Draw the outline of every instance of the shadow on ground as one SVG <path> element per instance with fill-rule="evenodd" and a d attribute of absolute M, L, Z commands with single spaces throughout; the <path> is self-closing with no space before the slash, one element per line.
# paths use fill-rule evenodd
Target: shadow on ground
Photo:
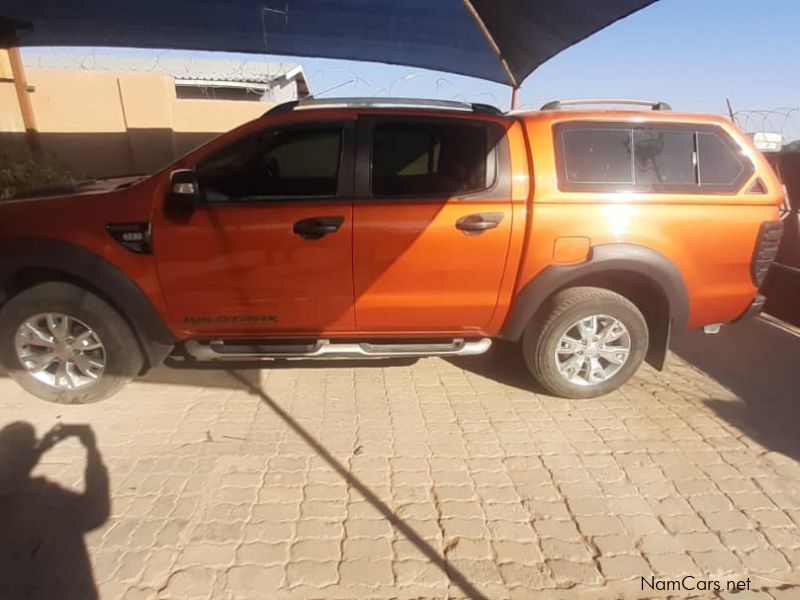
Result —
<path fill-rule="evenodd" d="M 722 329 L 718 335 L 707 335 L 700 331 L 689 332 L 673 343 L 673 351 L 689 363 L 711 376 L 738 396 L 742 402 L 710 399 L 705 403 L 721 417 L 765 447 L 800 460 L 800 436 L 797 431 L 800 417 L 800 334 L 776 321 L 756 317 Z"/>
<path fill-rule="evenodd" d="M 475 356 L 446 358 L 452 365 L 511 387 L 535 393 L 546 393 L 533 378 L 524 360 L 520 344 L 501 340 L 494 340 L 491 348 L 486 354 Z"/>
<path fill-rule="evenodd" d="M 273 361 L 194 363 L 190 365 L 168 360 L 167 364 L 153 370 L 137 380 L 146 383 L 192 386 L 211 388 L 240 389 L 242 384 L 236 379 L 232 379 L 230 373 L 234 371 L 253 385 L 259 385 L 259 370 L 304 369 L 347 369 L 369 367 L 400 367 L 413 365 L 417 359 L 413 358 L 364 360 L 278 360 Z"/>
<path fill-rule="evenodd" d="M 0 598 L 35 600 L 57 598 L 64 600 L 91 600 L 98 597 L 84 537 L 85 533 L 101 526 L 108 519 L 110 508 L 109 477 L 98 450 L 92 428 L 87 425 L 59 425 L 37 440 L 34 428 L 29 423 L 18 421 L 5 426 L 0 431 Z M 60 441 L 74 435 L 86 449 L 86 466 L 83 493 L 76 493 L 42 477 L 32 477 L 31 473 L 44 454 Z"/>

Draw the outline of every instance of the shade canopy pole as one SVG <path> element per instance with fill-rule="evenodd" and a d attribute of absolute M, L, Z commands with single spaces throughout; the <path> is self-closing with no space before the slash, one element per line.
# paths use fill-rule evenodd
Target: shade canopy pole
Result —
<path fill-rule="evenodd" d="M 41 148 L 39 142 L 35 116 L 30 96 L 30 89 L 28 85 L 20 50 L 17 44 L 14 29 L 10 27 L 0 27 L 0 48 L 7 51 L 11 74 L 24 127 L 28 144 L 34 155 L 39 155 Z M 0 26 L 5 25 L 0 22 Z"/>
<path fill-rule="evenodd" d="M 519 86 L 515 86 L 512 88 L 511 103 L 511 110 L 516 110 L 519 106 L 520 90 Z"/>

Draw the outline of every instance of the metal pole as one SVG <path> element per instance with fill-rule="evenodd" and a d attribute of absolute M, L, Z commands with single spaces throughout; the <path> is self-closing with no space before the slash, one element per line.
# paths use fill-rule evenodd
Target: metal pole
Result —
<path fill-rule="evenodd" d="M 511 110 L 516 110 L 519 106 L 519 101 L 520 87 L 516 86 L 512 88 L 511 105 Z"/>
<path fill-rule="evenodd" d="M 15 42 L 12 35 L 7 41 L 9 45 L 7 48 L 12 75 L 19 107 L 26 133 L 29 146 L 31 150 L 35 155 L 40 153 L 41 148 L 39 142 L 34 111 L 30 97 L 30 89 L 28 85 L 20 52 L 19 47 L 10 44 Z"/>

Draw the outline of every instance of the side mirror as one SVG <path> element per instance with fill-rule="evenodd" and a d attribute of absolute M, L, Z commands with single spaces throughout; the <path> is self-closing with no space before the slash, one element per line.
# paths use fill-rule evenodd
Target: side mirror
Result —
<path fill-rule="evenodd" d="M 194 202 L 200 198 L 199 184 L 196 172 L 192 169 L 179 169 L 171 172 L 171 186 L 170 195 L 174 198 L 186 199 Z"/>
<path fill-rule="evenodd" d="M 176 221 L 183 222 L 190 218 L 196 205 L 200 202 L 201 197 L 197 175 L 195 171 L 191 169 L 179 169 L 172 172 L 170 176 L 170 188 L 165 203 L 165 211 L 168 216 Z"/>

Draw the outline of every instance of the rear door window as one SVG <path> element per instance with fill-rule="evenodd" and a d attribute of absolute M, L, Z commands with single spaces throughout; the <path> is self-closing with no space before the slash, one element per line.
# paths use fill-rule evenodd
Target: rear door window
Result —
<path fill-rule="evenodd" d="M 442 197 L 479 192 L 493 185 L 494 169 L 488 168 L 489 161 L 494 159 L 494 152 L 488 148 L 486 127 L 473 124 L 461 124 L 432 121 L 427 123 L 389 122 L 376 122 L 373 132 L 371 154 L 371 197 Z"/>

